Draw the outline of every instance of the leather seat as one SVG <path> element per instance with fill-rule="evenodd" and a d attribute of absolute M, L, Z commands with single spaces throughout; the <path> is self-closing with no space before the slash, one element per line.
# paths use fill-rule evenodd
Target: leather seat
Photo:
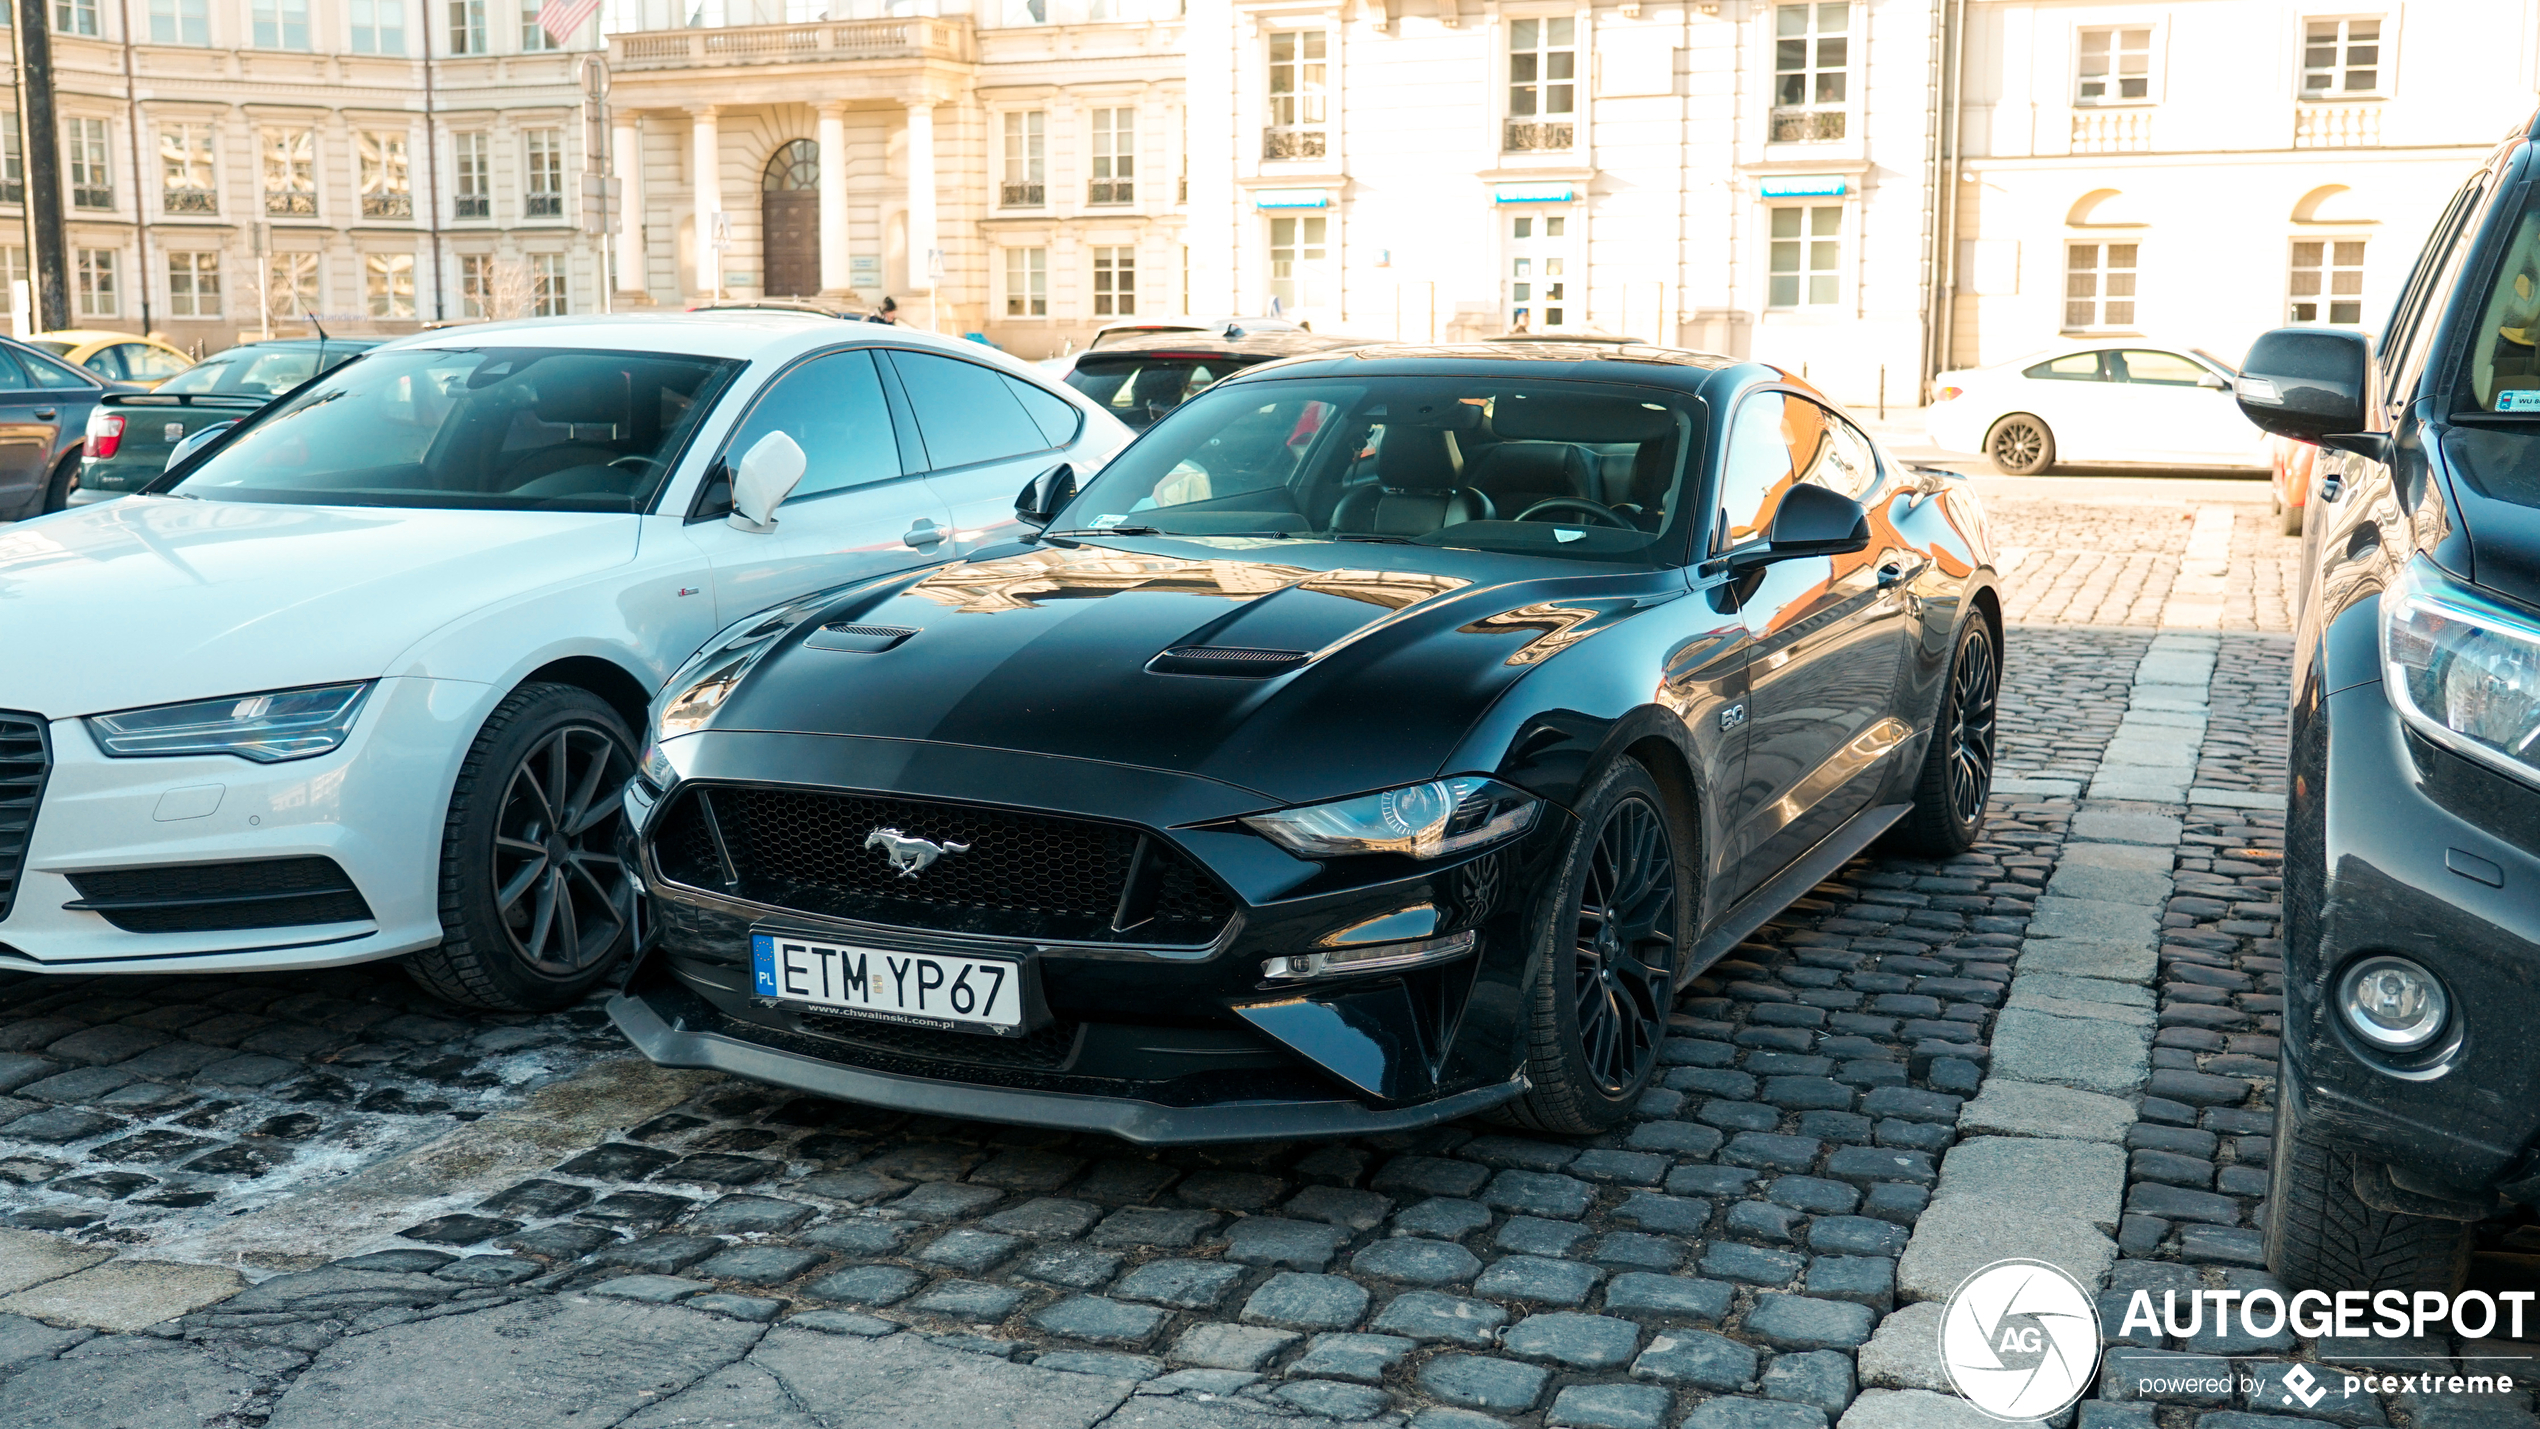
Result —
<path fill-rule="evenodd" d="M 1644 530 L 1654 532 L 1664 526 L 1669 489 L 1675 478 L 1675 439 L 1671 436 L 1643 441 L 1633 454 L 1628 502 L 1620 508 Z"/>
<path fill-rule="evenodd" d="M 1348 492 L 1333 514 L 1332 529 L 1354 533 L 1419 536 L 1471 520 L 1492 519 L 1495 507 L 1486 495 L 1464 484 L 1462 455 L 1452 432 L 1438 428 L 1392 425 L 1384 430 L 1377 457 L 1377 482 Z"/>
<path fill-rule="evenodd" d="M 1596 465 L 1586 450 L 1572 443 L 1548 441 L 1506 441 L 1483 451 L 1468 475 L 1472 485 L 1489 498 L 1503 519 L 1514 519 L 1539 502 L 1556 499 L 1580 499 L 1604 503 Z"/>

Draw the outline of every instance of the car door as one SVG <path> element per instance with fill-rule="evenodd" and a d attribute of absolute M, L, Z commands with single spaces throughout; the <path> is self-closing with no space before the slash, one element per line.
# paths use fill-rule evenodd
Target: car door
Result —
<path fill-rule="evenodd" d="M 8 351 L 0 348 L 0 514 L 31 515 L 42 500 L 43 487 L 50 475 L 50 456 L 57 433 L 59 409 L 57 396 L 34 387 L 24 366 Z"/>
<path fill-rule="evenodd" d="M 705 568 L 718 622 L 729 622 L 815 589 L 922 565 L 942 557 L 951 513 L 930 483 L 905 460 L 872 348 L 849 348 L 815 353 L 796 362 L 762 389 L 730 433 L 684 530 Z M 771 432 L 783 432 L 801 448 L 807 461 L 804 477 L 776 512 L 773 533 L 747 532 L 730 524 L 729 472 Z"/>
<path fill-rule="evenodd" d="M 2180 352 L 2131 348 L 2111 351 L 2106 373 L 2121 408 L 2134 459 L 2166 459 L 2195 464 L 2252 465 L 2262 460 L 2263 436 L 2239 412 L 2229 387 L 2208 366 Z"/>
<path fill-rule="evenodd" d="M 2005 405 L 2006 411 L 2025 410 L 2045 421 L 2054 440 L 2057 458 L 2064 461 L 2106 460 L 2117 428 L 2104 375 L 2104 352 L 2093 350 L 2052 357 L 2021 370 L 2021 380 Z"/>
<path fill-rule="evenodd" d="M 1748 734 L 1743 778 L 1732 812 L 1746 839 L 1741 891 L 1752 891 L 1865 807 L 1888 752 L 1912 732 L 1892 711 L 1897 676 L 1911 635 L 1903 593 L 1917 560 L 1896 533 L 1888 505 L 1910 495 L 1908 487 L 1881 474 L 1869 443 L 1831 411 L 1794 394 L 1759 392 L 1746 397 L 1734 414 L 1723 459 L 1720 551 L 1764 538 L 1783 492 L 1804 481 L 1862 500 L 1871 517 L 1872 543 L 1859 553 L 1778 562 L 1749 577 L 1738 606 L 1749 638 Z"/>
<path fill-rule="evenodd" d="M 1073 441 L 1083 415 L 1073 404 L 983 364 L 944 354 L 896 348 L 885 350 L 917 429 L 929 481 L 950 510 L 950 543 L 944 554 L 957 556 L 1022 532 L 1014 517 L 1015 499 L 1026 482 L 1066 458 L 1058 448 Z"/>

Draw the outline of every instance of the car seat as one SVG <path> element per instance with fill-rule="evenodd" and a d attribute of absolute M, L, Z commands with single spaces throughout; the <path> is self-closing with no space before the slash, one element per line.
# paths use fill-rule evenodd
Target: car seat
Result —
<path fill-rule="evenodd" d="M 1346 532 L 1410 536 L 1424 535 L 1454 524 L 1493 518 L 1496 509 L 1488 496 L 1464 483 L 1462 456 L 1453 432 L 1441 428 L 1391 424 L 1384 429 L 1377 454 L 1377 482 L 1348 492 L 1334 512 L 1333 529 Z"/>
<path fill-rule="evenodd" d="M 1603 502 L 1594 462 L 1586 450 L 1572 443 L 1548 441 L 1505 441 L 1482 452 L 1468 475 L 1472 485 L 1489 498 L 1502 519 L 1515 519 L 1532 506 L 1545 500 L 1576 499 Z"/>

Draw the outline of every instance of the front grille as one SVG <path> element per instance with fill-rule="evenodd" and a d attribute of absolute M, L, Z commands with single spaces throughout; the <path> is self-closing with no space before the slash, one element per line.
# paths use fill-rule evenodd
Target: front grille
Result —
<path fill-rule="evenodd" d="M 965 805 L 775 788 L 690 786 L 663 816 L 653 845 L 663 873 L 673 881 L 773 906 L 892 926 L 1029 938 L 1163 944 L 1209 944 L 1235 911 L 1232 899 L 1171 843 L 1119 825 Z M 945 852 L 914 873 L 902 874 L 884 847 L 867 842 L 880 830 L 941 846 Z"/>
<path fill-rule="evenodd" d="M 33 714 L 0 711 L 0 921 L 9 916 L 22 876 L 38 806 L 49 769 L 49 747 L 45 720 Z"/>
<path fill-rule="evenodd" d="M 243 862 L 159 866 L 67 875 L 81 897 L 65 908 L 98 913 L 119 930 L 137 933 L 211 932 L 369 921 L 374 915 L 345 872 L 330 857 L 314 856 Z"/>
<path fill-rule="evenodd" d="M 1024 1036 L 1011 1038 L 922 1028 L 845 1015 L 824 1014 L 818 1009 L 791 1004 L 784 1010 L 797 1014 L 808 1032 L 870 1047 L 901 1056 L 968 1064 L 1054 1070 L 1064 1067 L 1073 1058 L 1082 1024 L 1060 1019 Z"/>

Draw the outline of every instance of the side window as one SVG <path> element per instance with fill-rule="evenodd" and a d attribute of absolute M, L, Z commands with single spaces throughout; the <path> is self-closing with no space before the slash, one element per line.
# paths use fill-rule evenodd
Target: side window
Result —
<path fill-rule="evenodd" d="M 2054 380 L 2096 381 L 2101 379 L 2101 353 L 2095 351 L 2065 355 L 2024 369 L 2022 375 L 2030 379 Z"/>
<path fill-rule="evenodd" d="M 26 391 L 31 385 L 25 372 L 13 354 L 0 349 L 0 391 Z"/>
<path fill-rule="evenodd" d="M 808 466 L 794 494 L 803 497 L 897 478 L 903 475 L 896 439 L 871 353 L 865 349 L 816 355 L 780 376 L 757 400 L 726 448 L 726 462 L 737 463 L 767 432 L 783 431 L 803 449 Z"/>
<path fill-rule="evenodd" d="M 2207 376 L 2206 369 L 2186 357 L 2172 353 L 2142 350 L 2126 350 L 2112 355 L 2110 376 L 2113 380 L 2135 384 L 2194 387 Z"/>
<path fill-rule="evenodd" d="M 93 389 L 93 384 L 88 375 L 64 363 L 39 354 L 24 353 L 19 356 L 31 376 L 33 385 L 40 388 L 59 389 Z"/>
<path fill-rule="evenodd" d="M 116 344 L 105 347 L 90 355 L 80 365 L 101 378 L 111 381 L 125 380 L 128 375 L 124 359 L 127 344 Z"/>
<path fill-rule="evenodd" d="M 148 381 L 172 377 L 188 369 L 192 365 L 180 356 L 146 344 L 125 344 L 123 350 L 127 372 L 133 379 Z"/>
<path fill-rule="evenodd" d="M 1052 447 L 1063 446 L 1074 439 L 1081 424 L 1081 413 L 1074 405 L 1028 382 L 1008 376 L 1004 379 Z"/>
<path fill-rule="evenodd" d="M 1807 405 L 1768 391 L 1750 396 L 1736 409 L 1723 455 L 1718 534 L 1714 550 L 1725 550 L 1763 537 L 1783 493 L 1795 480 L 1793 449 L 1785 434 L 1788 408 Z"/>
<path fill-rule="evenodd" d="M 1829 445 L 1825 460 L 1820 463 L 1818 479 L 1824 484 L 1856 500 L 1864 500 L 1878 482 L 1879 470 L 1874 448 L 1864 435 L 1841 417 L 1829 415 L 1828 419 Z"/>
<path fill-rule="evenodd" d="M 896 350 L 890 355 L 909 399 L 933 469 L 941 470 L 1008 458 L 1048 448 L 1050 442 L 999 373 L 979 364 L 931 354 Z"/>
<path fill-rule="evenodd" d="M 2463 187 L 2437 221 L 2417 259 L 2378 346 L 2379 367 L 2384 393 L 2396 400 L 2399 372 L 2410 344 L 2420 331 L 2436 324 L 2429 320 L 2429 299 L 2437 277 L 2479 205 L 2477 201 L 2490 176 L 2482 170 Z"/>

